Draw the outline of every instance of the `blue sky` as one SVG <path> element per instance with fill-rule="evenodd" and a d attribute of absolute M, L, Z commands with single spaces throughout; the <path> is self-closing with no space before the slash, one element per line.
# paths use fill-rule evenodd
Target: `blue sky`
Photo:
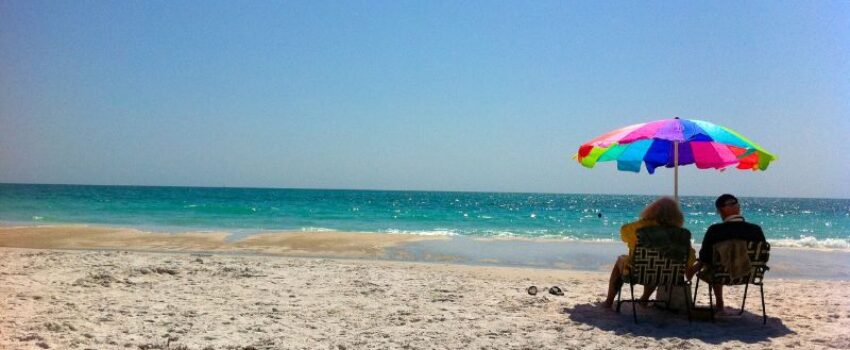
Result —
<path fill-rule="evenodd" d="M 4 1 L 0 2 L 0 182 L 336 188 L 667 194 L 672 193 L 672 170 L 661 169 L 654 175 L 618 172 L 613 162 L 587 170 L 570 159 L 580 144 L 608 130 L 630 124 L 676 116 L 710 121 L 736 129 L 780 157 L 767 172 L 697 170 L 689 166 L 680 172 L 680 192 L 685 195 L 730 192 L 748 196 L 850 197 L 850 157 L 845 152 L 850 124 L 850 2 L 568 2 L 332 1 L 271 2 L 193 1 Z"/>

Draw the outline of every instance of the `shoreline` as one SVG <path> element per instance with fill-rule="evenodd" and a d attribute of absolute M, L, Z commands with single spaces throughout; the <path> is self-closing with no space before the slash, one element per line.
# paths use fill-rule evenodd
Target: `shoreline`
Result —
<path fill-rule="evenodd" d="M 500 235 L 482 236 L 451 233 L 447 231 L 367 231 L 324 229 L 325 228 L 296 230 L 242 229 L 232 229 L 200 228 L 169 226 L 119 225 L 93 223 L 40 223 L 9 221 L 0 221 L 0 232 L 9 229 L 70 229 L 89 228 L 93 230 L 106 229 L 118 231 L 134 231 L 151 234 L 173 235 L 196 234 L 223 234 L 227 241 L 238 241 L 255 236 L 260 236 L 282 234 L 347 234 L 364 235 L 413 236 L 412 241 L 423 239 L 445 239 L 460 238 L 481 241 L 521 241 L 547 243 L 590 243 L 621 244 L 620 240 L 616 238 L 605 238 L 581 239 L 569 236 L 565 237 L 550 235 L 529 237 L 512 235 Z M 828 238 L 818 239 L 811 236 L 801 235 L 798 239 L 785 237 L 781 238 L 767 238 L 773 248 L 807 251 L 836 252 L 850 252 L 850 235 L 846 238 Z M 699 247 L 700 242 L 692 241 L 695 247 Z"/>
<path fill-rule="evenodd" d="M 448 263 L 461 265 L 551 269 L 566 269 L 576 271 L 603 272 L 609 271 L 614 258 L 625 252 L 625 246 L 618 242 L 603 242 L 502 238 L 497 239 L 457 236 L 436 236 L 351 232 L 268 232 L 233 240 L 226 232 L 211 231 L 176 233 L 149 232 L 131 228 L 85 225 L 51 225 L 47 226 L 0 226 L 0 247 L 40 249 L 94 250 L 149 252 L 180 252 L 208 254 L 305 257 Z M 832 280 L 850 280 L 850 251 L 830 249 L 790 248 L 776 247 L 771 252 L 769 278 Z"/>

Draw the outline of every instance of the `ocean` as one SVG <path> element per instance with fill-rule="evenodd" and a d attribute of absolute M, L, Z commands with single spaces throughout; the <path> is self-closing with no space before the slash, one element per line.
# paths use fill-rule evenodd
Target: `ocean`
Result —
<path fill-rule="evenodd" d="M 653 200 L 654 196 L 630 195 L 401 191 L 170 187 L 55 185 L 0 184 L 0 225 L 19 225 L 92 224 L 127 227 L 166 232 L 205 231 L 227 231 L 233 239 L 270 231 L 328 231 L 511 238 L 538 240 L 549 239 L 591 241 L 619 241 L 619 226 L 635 219 L 644 206 Z M 774 246 L 850 249 L 850 199 L 786 198 L 756 198 L 740 197 L 742 209 L 748 221 L 761 225 L 767 237 Z M 700 242 L 707 227 L 720 220 L 713 207 L 713 197 L 687 196 L 680 199 L 686 218 L 686 227 L 692 231 L 695 242 Z"/>

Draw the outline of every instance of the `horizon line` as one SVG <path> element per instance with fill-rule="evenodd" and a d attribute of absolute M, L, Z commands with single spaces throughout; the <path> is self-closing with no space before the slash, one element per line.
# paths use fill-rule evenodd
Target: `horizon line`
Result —
<path fill-rule="evenodd" d="M 103 187 L 138 187 L 161 188 L 188 188 L 211 189 L 247 189 L 270 190 L 297 190 L 320 191 L 356 191 L 379 192 L 426 192 L 449 193 L 474 193 L 523 194 L 560 195 L 594 195 L 615 196 L 622 195 L 645 196 L 667 196 L 672 197 L 672 194 L 666 195 L 634 193 L 622 193 L 618 194 L 608 193 L 572 192 L 546 192 L 524 191 L 504 191 L 492 190 L 488 191 L 472 190 L 444 190 L 422 189 L 399 189 L 365 188 L 328 188 L 306 187 L 280 187 L 258 186 L 228 186 L 176 185 L 149 185 L 127 184 L 94 184 L 72 183 L 34 183 L 0 182 L 0 185 L 29 185 L 52 186 L 80 186 Z M 791 197 L 769 196 L 738 196 L 745 198 L 818 199 L 850 200 L 850 198 L 834 197 L 807 197 L 795 196 Z M 679 197 L 716 197 L 716 195 L 707 195 L 703 194 L 693 195 L 681 195 L 680 193 Z"/>

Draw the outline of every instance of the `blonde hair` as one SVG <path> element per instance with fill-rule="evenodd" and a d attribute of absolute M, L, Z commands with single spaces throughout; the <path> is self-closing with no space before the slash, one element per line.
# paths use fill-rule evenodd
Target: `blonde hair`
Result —
<path fill-rule="evenodd" d="M 648 205 L 640 214 L 640 218 L 643 220 L 654 220 L 658 225 L 665 226 L 683 227 L 684 222 L 684 217 L 679 205 L 675 200 L 669 197 L 661 197 Z"/>

